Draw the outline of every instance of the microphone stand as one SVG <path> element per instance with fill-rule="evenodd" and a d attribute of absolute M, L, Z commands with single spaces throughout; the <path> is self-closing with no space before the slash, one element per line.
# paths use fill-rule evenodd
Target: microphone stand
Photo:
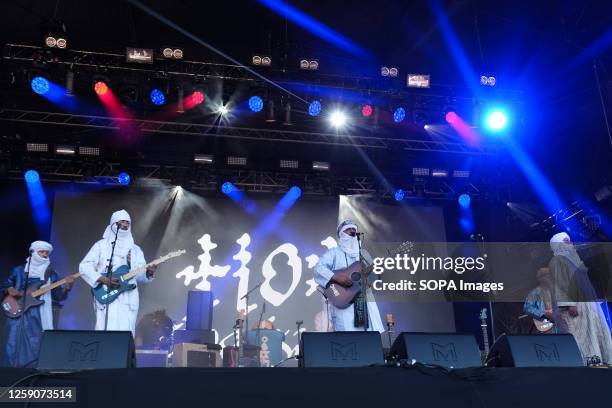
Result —
<path fill-rule="evenodd" d="M 116 227 L 115 238 L 112 244 L 111 256 L 110 257 L 107 269 L 107 276 L 111 282 L 107 287 L 106 294 L 109 295 L 112 288 L 111 286 L 112 282 L 113 274 L 113 262 L 114 254 L 116 243 L 118 239 L 118 234 L 120 227 L 119 223 L 115 223 Z M 105 318 L 104 331 L 108 331 L 108 320 L 110 303 L 105 304 Z M 111 230 L 112 232 L 112 225 Z"/>
<path fill-rule="evenodd" d="M 264 299 L 261 311 L 259 320 L 257 324 L 256 335 L 256 345 L 259 349 L 259 359 L 258 357 L 259 362 L 259 366 L 261 366 L 261 343 L 260 335 L 261 327 L 263 316 L 265 312 L 265 307 L 266 303 Z M 248 325 L 247 327 L 247 334 L 248 332 Z M 247 336 L 248 338 L 248 333 Z"/>
<path fill-rule="evenodd" d="M 33 250 L 28 258 L 27 268 L 25 270 L 24 282 L 22 286 L 23 288 L 23 295 L 21 301 L 21 310 L 25 312 L 26 300 L 27 291 L 30 271 L 31 259 L 33 255 Z M 16 363 L 18 361 L 21 353 L 21 343 L 24 337 L 23 332 L 25 313 L 21 315 L 19 325 L 19 340 L 17 343 Z M 27 366 L 28 362 L 24 367 Z"/>
<path fill-rule="evenodd" d="M 488 294 L 488 302 L 491 319 L 491 336 L 494 343 L 496 339 L 495 325 L 494 320 L 495 320 L 494 315 L 493 304 L 490 291 Z M 484 241 L 485 241 L 484 235 L 480 234 L 476 234 L 475 237 L 480 242 L 481 250 L 481 255 L 484 255 L 485 249 L 485 245 Z M 490 270 L 486 266 L 487 278 L 490 278 Z"/>
<path fill-rule="evenodd" d="M 264 281 L 262 281 L 254 287 L 247 291 L 247 293 L 238 300 L 246 299 L 245 300 L 246 305 L 245 312 L 245 321 L 246 329 L 244 338 L 241 337 L 240 342 L 241 340 L 242 347 L 240 348 L 242 355 L 243 358 L 244 356 L 244 347 L 246 344 L 246 338 L 249 328 L 249 318 L 248 320 L 249 312 L 248 308 L 249 306 L 249 297 L 251 293 L 257 289 L 262 285 Z"/>
<path fill-rule="evenodd" d="M 363 299 L 364 305 L 363 311 L 364 315 L 364 331 L 368 331 L 369 323 L 368 303 L 367 296 L 367 277 L 365 269 L 362 260 L 363 260 L 362 255 L 362 242 L 359 234 L 357 233 L 356 235 L 358 243 L 359 255 L 359 260 L 361 264 L 361 294 Z"/>

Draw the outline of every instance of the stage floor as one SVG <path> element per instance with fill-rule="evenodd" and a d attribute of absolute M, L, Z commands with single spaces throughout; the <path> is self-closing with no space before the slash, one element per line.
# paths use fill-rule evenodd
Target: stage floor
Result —
<path fill-rule="evenodd" d="M 334 406 L 341 408 L 368 406 L 373 407 L 497 407 L 609 407 L 612 401 L 612 369 L 596 368 L 485 368 L 454 370 L 450 372 L 433 368 L 372 367 L 345 369 L 308 368 L 242 368 L 236 369 L 154 368 L 94 370 L 63 374 L 44 374 L 27 379 L 19 386 L 53 386 L 76 387 L 77 402 L 73 404 L 44 404 L 44 406 L 121 407 L 163 406 L 172 408 L 202 406 L 282 407 L 305 406 L 316 408 Z M 23 377 L 34 374 L 36 370 L 2 368 L 0 372 L 0 386 L 7 386 Z"/>

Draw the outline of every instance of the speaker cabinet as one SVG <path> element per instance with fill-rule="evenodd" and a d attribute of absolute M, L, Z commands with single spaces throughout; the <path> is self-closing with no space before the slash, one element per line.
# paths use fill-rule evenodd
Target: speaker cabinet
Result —
<path fill-rule="evenodd" d="M 505 335 L 499 338 L 493 345 L 488 356 L 487 361 L 487 366 L 508 367 L 579 367 L 584 365 L 583 359 L 574 337 L 570 334 L 537 334 L 535 335 Z"/>
<path fill-rule="evenodd" d="M 396 339 L 391 347 L 389 356 L 392 358 L 410 362 L 414 361 L 419 363 L 435 365 L 451 368 L 461 368 L 482 366 L 481 354 L 476 341 L 473 335 L 450 333 L 418 333 L 402 332 Z"/>
<path fill-rule="evenodd" d="M 307 332 L 302 333 L 301 340 L 301 356 L 300 365 L 304 367 L 362 367 L 380 364 L 384 364 L 382 341 L 379 332 L 352 332 L 331 332 L 327 333 Z"/>

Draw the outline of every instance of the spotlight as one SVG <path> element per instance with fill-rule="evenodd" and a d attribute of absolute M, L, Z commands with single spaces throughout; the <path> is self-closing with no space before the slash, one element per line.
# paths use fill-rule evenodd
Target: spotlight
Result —
<path fill-rule="evenodd" d="M 336 128 L 340 128 L 344 126 L 346 123 L 347 119 L 344 113 L 339 111 L 336 111 L 331 114 L 330 119 L 331 124 Z"/>
<path fill-rule="evenodd" d="M 78 151 L 79 155 L 84 156 L 100 156 L 100 148 L 96 147 L 84 146 L 79 146 Z"/>
<path fill-rule="evenodd" d="M 317 60 L 313 60 L 301 59 L 299 65 L 300 69 L 305 70 L 315 71 L 319 69 L 319 61 Z"/>
<path fill-rule="evenodd" d="M 394 122 L 399 123 L 403 121 L 405 119 L 406 113 L 405 109 L 401 107 L 399 107 L 394 111 L 393 118 Z"/>
<path fill-rule="evenodd" d="M 255 112 L 259 112 L 263 109 L 264 103 L 261 97 L 257 96 L 251 96 L 249 99 L 248 104 L 251 111 Z"/>
<path fill-rule="evenodd" d="M 298 169 L 299 167 L 299 161 L 295 160 L 282 160 L 281 158 L 280 163 L 280 168 L 285 168 Z"/>
<path fill-rule="evenodd" d="M 252 56 L 252 65 L 259 66 L 264 66 L 268 67 L 271 66 L 271 62 L 272 62 L 271 58 L 269 56 L 265 56 L 256 55 Z"/>
<path fill-rule="evenodd" d="M 48 80 L 43 77 L 39 76 L 37 76 L 32 79 L 31 83 L 31 87 L 34 92 L 40 95 L 44 95 L 48 92 L 50 87 L 49 84 Z"/>
<path fill-rule="evenodd" d="M 157 106 L 162 106 L 165 102 L 165 98 L 164 94 L 161 90 L 157 89 L 153 89 L 150 94 L 150 98 L 152 103 Z"/>
<path fill-rule="evenodd" d="M 450 124 L 454 124 L 458 117 L 455 111 L 450 111 L 446 113 L 445 118 L 446 122 Z"/>
<path fill-rule="evenodd" d="M 471 202 L 471 198 L 469 195 L 469 194 L 464 193 L 460 195 L 459 194 L 458 201 L 459 205 L 463 208 L 465 209 L 469 208 Z"/>
<path fill-rule="evenodd" d="M 497 110 L 489 112 L 486 118 L 486 124 L 488 128 L 494 131 L 498 131 L 504 129 L 507 124 L 508 119 L 506 115 L 503 111 Z"/>
<path fill-rule="evenodd" d="M 178 48 L 174 49 L 167 47 L 162 50 L 162 54 L 164 58 L 169 59 L 182 59 L 184 55 L 184 53 L 182 49 Z"/>
<path fill-rule="evenodd" d="M 313 161 L 312 165 L 312 169 L 318 171 L 329 171 L 330 169 L 330 164 L 329 162 L 317 161 Z"/>
<path fill-rule="evenodd" d="M 49 47 L 50 48 L 54 48 L 56 47 L 61 49 L 65 49 L 67 46 L 67 41 L 66 39 L 61 37 L 59 38 L 55 38 L 54 36 L 50 35 L 45 38 L 45 46 Z"/>
<path fill-rule="evenodd" d="M 390 76 L 389 75 L 389 68 L 385 66 L 381 67 L 381 76 L 386 77 Z"/>
<path fill-rule="evenodd" d="M 44 153 L 48 152 L 49 148 L 48 144 L 38 143 L 27 143 L 26 146 L 26 151 L 31 152 L 37 152 Z"/>
<path fill-rule="evenodd" d="M 470 171 L 468 170 L 454 170 L 453 173 L 453 177 L 458 178 L 469 178 L 470 176 Z"/>
<path fill-rule="evenodd" d="M 402 201 L 405 197 L 405 193 L 403 189 L 399 189 L 395 191 L 394 196 L 395 200 L 398 201 Z"/>
<path fill-rule="evenodd" d="M 221 105 L 218 110 L 218 113 L 223 116 L 229 113 L 229 108 L 225 105 Z"/>
<path fill-rule="evenodd" d="M 491 76 L 481 75 L 480 80 L 480 84 L 483 86 L 495 86 L 496 82 L 496 78 L 493 76 Z"/>
<path fill-rule="evenodd" d="M 105 95 L 108 91 L 108 87 L 106 83 L 102 81 L 96 81 L 94 85 L 94 90 L 96 93 L 97 94 L 101 96 Z"/>
<path fill-rule="evenodd" d="M 58 38 L 56 44 L 57 47 L 61 49 L 65 49 L 67 46 L 67 40 L 63 38 Z"/>
<path fill-rule="evenodd" d="M 123 172 L 119 174 L 117 178 L 119 184 L 125 186 L 130 184 L 131 178 L 129 174 L 124 172 Z"/>
<path fill-rule="evenodd" d="M 430 125 L 426 124 L 423 126 L 423 129 L 427 131 L 428 130 L 430 129 Z"/>
<path fill-rule="evenodd" d="M 73 155 L 77 152 L 74 146 L 66 145 L 57 145 L 55 149 L 55 153 L 59 155 Z"/>
<path fill-rule="evenodd" d="M 448 171 L 443 169 L 433 169 L 431 173 L 431 176 L 434 177 L 447 177 L 448 175 Z"/>
<path fill-rule="evenodd" d="M 56 38 L 52 36 L 49 36 L 45 38 L 45 45 L 48 47 L 52 48 L 56 46 L 57 42 Z"/>
<path fill-rule="evenodd" d="M 370 104 L 366 104 L 362 106 L 361 112 L 363 117 L 369 117 L 372 115 L 373 111 L 373 109 L 371 105 Z"/>
<path fill-rule="evenodd" d="M 213 157 L 212 155 L 204 154 L 196 154 L 194 157 L 194 161 L 195 163 L 206 164 L 212 164 L 213 162 Z"/>
<path fill-rule="evenodd" d="M 204 102 L 205 98 L 205 95 L 200 91 L 194 91 L 191 96 L 192 101 L 194 105 L 198 105 Z"/>
<path fill-rule="evenodd" d="M 412 174 L 415 176 L 429 176 L 430 170 L 429 172 L 429 168 L 413 168 L 412 170 Z"/>
<path fill-rule="evenodd" d="M 234 191 L 235 187 L 231 182 L 227 181 L 223 183 L 221 189 L 224 194 L 228 195 L 232 193 Z"/>
<path fill-rule="evenodd" d="M 381 68 L 381 76 L 386 77 L 398 77 L 399 73 L 399 69 L 396 67 L 388 67 L 384 66 L 382 67 Z"/>
<path fill-rule="evenodd" d="M 246 166 L 247 164 L 247 158 L 245 157 L 228 156 L 227 159 L 227 164 L 229 165 L 242 166 Z"/>
<path fill-rule="evenodd" d="M 40 179 L 39 173 L 35 170 L 28 170 L 24 173 L 24 177 L 27 183 L 34 184 L 32 183 L 37 183 L 41 180 Z"/>
<path fill-rule="evenodd" d="M 316 100 L 309 103 L 308 111 L 309 115 L 314 117 L 318 116 L 321 112 L 322 110 L 322 106 L 320 101 Z"/>

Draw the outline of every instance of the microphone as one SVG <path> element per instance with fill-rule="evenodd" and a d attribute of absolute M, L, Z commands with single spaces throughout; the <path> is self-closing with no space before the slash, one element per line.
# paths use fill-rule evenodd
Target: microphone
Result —
<path fill-rule="evenodd" d="M 365 235 L 365 232 L 358 232 L 354 234 L 357 236 L 361 236 Z"/>

